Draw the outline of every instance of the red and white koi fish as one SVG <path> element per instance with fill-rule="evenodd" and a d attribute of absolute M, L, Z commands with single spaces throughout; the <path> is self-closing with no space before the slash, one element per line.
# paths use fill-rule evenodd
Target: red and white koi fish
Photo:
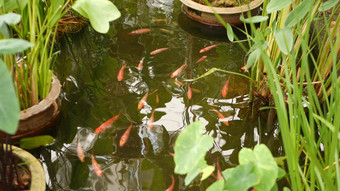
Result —
<path fill-rule="evenodd" d="M 143 29 L 141 29 L 135 30 L 127 34 L 130 35 L 135 35 L 147 33 L 151 31 L 151 29 L 147 28 Z"/>
<path fill-rule="evenodd" d="M 158 106 L 159 102 L 159 97 L 157 92 L 156 97 L 156 103 Z"/>
<path fill-rule="evenodd" d="M 170 77 L 173 78 L 179 75 L 183 70 L 186 66 L 186 64 L 183 64 L 182 66 L 177 69 L 177 70 L 172 73 Z"/>
<path fill-rule="evenodd" d="M 127 141 L 129 137 L 133 124 L 132 122 L 126 131 L 125 131 L 120 140 L 119 145 L 121 147 L 123 147 Z"/>
<path fill-rule="evenodd" d="M 225 84 L 222 90 L 222 96 L 224 99 L 227 95 L 229 86 L 229 79 L 228 79 Z"/>
<path fill-rule="evenodd" d="M 170 186 L 166 191 L 172 191 L 174 188 L 175 184 L 175 180 L 173 175 L 171 174 L 170 176 L 172 180 L 172 184 Z"/>
<path fill-rule="evenodd" d="M 124 74 L 124 70 L 126 66 L 128 63 L 125 63 L 121 68 L 117 76 L 117 80 L 120 81 L 122 81 Z"/>
<path fill-rule="evenodd" d="M 224 115 L 218 111 L 214 108 L 210 106 L 209 107 L 214 111 L 215 111 L 220 119 L 225 119 Z M 222 122 L 227 126 L 229 126 L 229 122 L 224 120 Z"/>
<path fill-rule="evenodd" d="M 150 55 L 155 55 L 164 51 L 168 50 L 170 48 L 161 48 L 157 49 L 151 52 Z"/>
<path fill-rule="evenodd" d="M 78 137 L 77 148 L 77 155 L 80 161 L 83 162 L 84 162 L 85 157 L 84 152 L 80 143 L 80 139 Z"/>
<path fill-rule="evenodd" d="M 142 70 L 143 66 L 144 58 L 146 57 L 143 57 L 140 61 L 138 65 L 138 70 Z"/>
<path fill-rule="evenodd" d="M 206 56 L 202 56 L 199 60 L 198 59 L 196 63 L 198 63 L 202 61 L 208 57 Z"/>
<path fill-rule="evenodd" d="M 150 118 L 148 123 L 148 127 L 151 131 L 153 127 L 153 124 L 152 124 L 154 121 L 154 112 L 156 111 L 153 110 Z"/>
<path fill-rule="evenodd" d="M 187 94 L 187 98 L 190 100 L 192 97 L 192 91 L 190 85 L 186 86 L 188 87 Z"/>
<path fill-rule="evenodd" d="M 94 171 L 98 177 L 101 177 L 102 175 L 102 171 L 99 165 L 95 159 L 93 154 L 93 150 L 91 154 L 92 164 Z"/>
<path fill-rule="evenodd" d="M 142 109 L 144 105 L 144 102 L 146 102 L 148 95 L 148 91 L 142 98 L 139 102 L 138 105 L 138 109 Z"/>
<path fill-rule="evenodd" d="M 216 45 L 212 45 L 204 48 L 199 51 L 199 53 L 207 52 L 208 51 L 220 45 L 221 44 L 214 44 Z"/>
<path fill-rule="evenodd" d="M 108 129 L 112 124 L 112 123 L 116 121 L 122 113 L 121 111 L 120 113 L 114 116 L 113 117 L 102 124 L 97 128 L 96 129 L 94 132 L 96 134 L 98 134 Z"/>

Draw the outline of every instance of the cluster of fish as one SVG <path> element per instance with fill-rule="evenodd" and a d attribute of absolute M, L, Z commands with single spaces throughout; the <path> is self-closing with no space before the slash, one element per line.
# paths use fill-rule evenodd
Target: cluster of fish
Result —
<path fill-rule="evenodd" d="M 94 133 L 99 134 L 105 131 L 110 128 L 113 123 L 120 117 L 122 113 L 121 112 L 116 115 L 102 124 L 97 128 L 95 129 Z M 120 139 L 119 146 L 122 147 L 125 145 L 129 138 L 130 133 L 134 123 L 131 123 Z M 184 84 L 177 80 L 173 78 L 175 78 L 181 74 L 187 65 L 183 64 L 170 75 L 170 78 L 174 79 L 176 83 L 177 83 L 181 86 L 184 86 Z M 102 172 L 100 168 L 93 155 L 93 150 L 91 156 L 93 169 L 97 176 L 102 176 Z M 142 109 L 147 101 L 148 96 L 157 92 L 157 88 L 156 90 L 149 94 L 148 92 L 142 97 L 137 106 L 138 110 Z M 77 155 L 81 162 L 84 162 L 85 155 L 79 140 L 78 138 L 77 151 Z M 117 76 L 117 81 L 122 81 L 124 77 L 124 71 L 128 63 L 124 63 L 120 69 Z M 151 31 L 151 29 L 144 28 L 146 29 L 141 29 L 130 32 L 128 35 L 138 35 L 147 33 Z M 221 113 L 214 108 L 210 107 L 214 112 L 216 112 L 221 121 L 227 126 L 229 126 L 228 122 L 225 118 L 222 113 Z M 192 97 L 192 91 L 199 93 L 200 91 L 196 89 L 192 88 L 187 83 L 187 98 L 190 100 Z M 228 78 L 225 84 L 222 89 L 222 96 L 224 99 L 227 95 L 229 86 L 229 80 Z M 150 55 L 155 55 L 165 51 L 169 50 L 169 48 L 165 47 L 164 48 L 160 48 L 150 52 Z M 203 53 L 215 48 L 221 44 L 215 44 L 204 48 L 199 51 L 199 53 Z M 148 123 L 148 127 L 151 131 L 153 127 L 154 118 L 154 114 L 155 110 L 153 110 L 150 118 Z M 142 58 L 138 64 L 138 70 L 142 70 L 143 66 L 144 58 Z M 171 191 L 174 187 L 175 182 L 172 174 L 171 176 L 172 184 L 167 190 Z M 195 62 L 197 63 L 201 62 L 207 58 L 207 56 L 203 56 Z M 157 93 L 156 96 L 156 103 L 159 104 L 159 98 Z"/>

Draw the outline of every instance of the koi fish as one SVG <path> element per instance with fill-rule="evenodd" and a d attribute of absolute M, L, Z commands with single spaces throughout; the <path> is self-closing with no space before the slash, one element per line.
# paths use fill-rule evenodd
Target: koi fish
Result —
<path fill-rule="evenodd" d="M 119 145 L 121 147 L 123 147 L 127 141 L 129 137 L 133 124 L 132 122 L 126 131 L 125 131 L 120 140 Z"/>
<path fill-rule="evenodd" d="M 77 150 L 77 155 L 80 161 L 83 162 L 84 162 L 84 158 L 85 158 L 84 152 L 80 143 L 80 139 L 78 137 Z"/>
<path fill-rule="evenodd" d="M 168 20 L 166 19 L 155 19 L 152 21 L 157 22 L 166 22 Z"/>
<path fill-rule="evenodd" d="M 147 28 L 143 29 L 141 29 L 135 30 L 127 34 L 130 35 L 135 35 L 147 33 L 151 31 L 151 29 Z"/>
<path fill-rule="evenodd" d="M 181 82 L 177 80 L 174 81 L 179 85 L 182 86 L 185 85 Z"/>
<path fill-rule="evenodd" d="M 154 112 L 156 111 L 153 110 L 150 118 L 148 124 L 149 129 L 152 130 L 153 126 L 153 124 L 152 124 L 154 121 Z"/>
<path fill-rule="evenodd" d="M 156 103 L 158 106 L 159 102 L 159 97 L 157 92 L 156 97 Z"/>
<path fill-rule="evenodd" d="M 197 93 L 201 93 L 201 91 L 197 89 L 193 88 L 191 88 L 192 91 Z"/>
<path fill-rule="evenodd" d="M 116 115 L 99 126 L 94 132 L 96 134 L 98 134 L 106 130 L 110 127 L 112 123 L 116 121 L 122 113 L 121 111 L 120 113 Z"/>
<path fill-rule="evenodd" d="M 170 186 L 166 191 L 172 191 L 174 188 L 175 184 L 175 180 L 172 174 L 170 176 L 172 180 L 172 184 Z"/>
<path fill-rule="evenodd" d="M 154 91 L 149 94 L 150 95 L 151 95 L 157 92 L 158 90 L 159 89 L 155 89 Z"/>
<path fill-rule="evenodd" d="M 192 97 L 192 91 L 190 86 L 188 84 L 187 88 L 188 86 L 187 94 L 187 98 L 190 100 Z"/>
<path fill-rule="evenodd" d="M 171 31 L 167 29 L 161 28 L 158 30 L 160 30 L 166 33 L 172 34 L 172 31 Z"/>
<path fill-rule="evenodd" d="M 212 45 L 204 48 L 199 51 L 199 53 L 207 52 L 208 51 L 220 45 L 221 44 L 214 44 L 216 45 Z"/>
<path fill-rule="evenodd" d="M 142 70 L 143 66 L 143 62 L 145 57 L 143 57 L 140 61 L 138 65 L 138 70 Z"/>
<path fill-rule="evenodd" d="M 172 73 L 170 77 L 173 78 L 179 75 L 183 70 L 186 66 L 186 64 L 183 64 L 182 66 L 177 69 L 177 70 Z"/>
<path fill-rule="evenodd" d="M 142 109 L 144 105 L 144 102 L 146 102 L 148 95 L 148 91 L 139 102 L 138 105 L 138 109 Z"/>
<path fill-rule="evenodd" d="M 214 111 L 215 111 L 220 119 L 225 119 L 224 115 L 218 111 L 214 108 L 210 106 L 209 107 Z M 229 126 L 229 122 L 227 121 L 221 121 L 227 126 Z"/>
<path fill-rule="evenodd" d="M 117 80 L 120 81 L 122 81 L 124 74 L 124 70 L 127 64 L 126 62 L 121 68 L 117 76 Z"/>
<path fill-rule="evenodd" d="M 198 63 L 202 61 L 207 58 L 207 56 L 203 56 L 198 60 L 195 62 Z"/>
<path fill-rule="evenodd" d="M 150 55 L 155 55 L 164 51 L 168 50 L 170 48 L 161 48 L 157 49 L 151 52 Z"/>
<path fill-rule="evenodd" d="M 225 98 L 228 92 L 229 84 L 229 79 L 228 79 L 225 84 L 222 90 L 222 97 Z"/>
<path fill-rule="evenodd" d="M 92 165 L 94 169 L 94 171 L 98 177 L 101 177 L 102 175 L 102 171 L 99 165 L 95 159 L 93 155 L 93 151 L 92 150 L 91 157 L 92 161 Z"/>

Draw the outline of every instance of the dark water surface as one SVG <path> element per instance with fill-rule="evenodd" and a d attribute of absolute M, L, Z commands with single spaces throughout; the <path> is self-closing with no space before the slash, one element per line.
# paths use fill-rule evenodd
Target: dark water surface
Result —
<path fill-rule="evenodd" d="M 173 153 L 173 145 L 177 134 L 193 121 L 199 120 L 204 124 L 206 133 L 215 137 L 214 147 L 208 157 L 209 164 L 219 159 L 222 168 L 237 166 L 237 154 L 242 147 L 252 147 L 259 143 L 266 143 L 275 155 L 283 155 L 276 131 L 267 130 L 267 122 L 251 109 L 248 96 L 249 80 L 238 76 L 216 73 L 197 81 L 185 84 L 184 80 L 198 77 L 213 67 L 239 72 L 244 63 L 245 53 L 238 44 L 228 42 L 224 29 L 207 27 L 190 20 L 181 11 L 180 1 L 164 0 L 135 1 L 114 1 L 122 14 L 121 18 L 112 23 L 109 33 L 104 35 L 94 32 L 91 27 L 86 27 L 77 34 L 64 36 L 60 41 L 61 52 L 55 67 L 55 72 L 63 85 L 61 118 L 56 128 L 56 143 L 41 152 L 41 158 L 48 172 L 48 184 L 51 190 L 166 190 L 170 185 L 174 167 L 174 162 L 169 152 Z M 203 190 L 213 179 L 200 184 L 197 180 L 189 187 L 185 187 L 183 176 L 175 175 L 175 190 Z M 98 136 L 93 133 L 98 126 L 120 112 L 123 113 L 112 127 Z M 123 147 L 119 147 L 119 140 L 132 121 L 133 125 L 129 139 Z M 103 172 L 102 178 L 95 175 L 91 162 L 92 151 Z M 182 74 L 175 79 L 184 83 L 184 87 L 169 76 L 185 62 L 187 67 Z M 78 138 L 86 153 L 85 163 L 80 162 L 76 154 Z M 219 120 L 217 115 L 209 106 L 213 107 L 225 115 L 230 125 L 226 126 Z M 142 28 L 151 28 L 151 33 L 132 36 L 127 33 Z M 150 95 L 143 109 L 137 109 L 138 102 L 148 91 Z M 222 99 L 221 90 L 227 79 L 230 79 L 228 96 Z M 222 43 L 216 49 L 200 54 L 199 49 L 218 43 Z M 122 82 L 118 82 L 117 75 L 122 65 L 127 62 Z M 147 129 L 152 110 L 156 112 L 152 130 Z M 169 50 L 150 56 L 151 51 L 168 46 Z M 191 101 L 187 96 L 188 84 L 194 90 Z M 138 63 L 144 56 L 144 68 L 138 71 Z M 204 55 L 208 56 L 206 60 L 196 64 L 197 60 Z"/>

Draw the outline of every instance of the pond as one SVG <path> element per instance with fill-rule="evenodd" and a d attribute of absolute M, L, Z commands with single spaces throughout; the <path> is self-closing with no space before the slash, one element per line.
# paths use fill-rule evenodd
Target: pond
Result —
<path fill-rule="evenodd" d="M 222 169 L 237 165 L 237 155 L 242 147 L 252 147 L 259 143 L 265 143 L 271 150 L 274 156 L 283 156 L 283 149 L 275 128 L 269 128 L 267 118 L 252 107 L 249 101 L 249 81 L 245 78 L 218 72 L 194 82 L 185 82 L 185 79 L 197 78 L 214 67 L 239 73 L 244 63 L 246 54 L 239 44 L 228 42 L 224 28 L 208 27 L 190 20 L 181 12 L 181 2 L 170 0 L 124 1 L 120 0 L 114 2 L 122 13 L 121 18 L 111 24 L 109 33 L 104 35 L 95 33 L 91 27 L 85 26 L 79 33 L 66 35 L 59 39 L 60 54 L 54 70 L 63 85 L 61 117 L 55 129 L 56 143 L 44 149 L 38 150 L 47 174 L 49 190 L 166 190 L 171 184 L 171 178 L 174 168 L 174 163 L 171 155 L 176 137 L 180 131 L 193 122 L 199 120 L 204 124 L 206 133 L 215 137 L 215 143 L 210 155 L 210 163 L 218 159 Z M 184 186 L 183 176 L 175 175 L 175 190 L 203 190 L 208 186 L 197 181 L 188 187 Z M 109 129 L 97 135 L 93 131 L 102 124 L 121 112 L 121 114 Z M 102 170 L 102 177 L 97 177 L 91 162 L 91 152 Z M 119 141 L 130 124 L 132 124 L 130 136 L 124 146 L 119 146 Z M 85 152 L 85 161 L 82 163 L 77 156 L 77 145 L 79 141 Z M 149 33 L 134 35 L 128 35 L 132 31 L 145 28 L 150 29 Z M 181 74 L 174 78 L 169 76 L 185 63 L 186 67 Z M 229 78 L 229 89 L 226 98 L 222 97 L 221 90 Z M 223 114 L 229 123 L 228 127 L 220 120 L 214 109 Z M 124 63 L 127 63 L 122 80 L 118 81 L 117 76 Z M 204 53 L 198 53 L 203 48 L 215 44 L 221 45 Z M 142 109 L 138 109 L 137 105 L 147 92 L 148 96 Z M 154 55 L 149 54 L 160 47 L 169 49 Z M 139 70 L 138 65 L 143 58 L 143 67 Z M 208 57 L 196 64 L 202 56 Z M 154 118 L 153 123 L 149 122 L 152 114 Z M 190 88 L 192 96 L 187 96 Z"/>

